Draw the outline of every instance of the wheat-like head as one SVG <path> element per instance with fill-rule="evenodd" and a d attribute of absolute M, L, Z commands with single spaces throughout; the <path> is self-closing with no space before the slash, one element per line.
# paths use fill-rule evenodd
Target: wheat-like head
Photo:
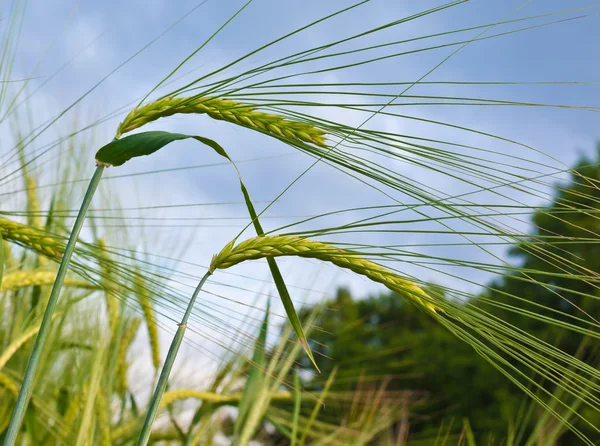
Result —
<path fill-rule="evenodd" d="M 279 115 L 257 111 L 255 106 L 219 98 L 201 97 L 181 98 L 165 97 L 131 111 L 117 129 L 117 138 L 126 133 L 158 119 L 178 114 L 206 114 L 214 119 L 227 121 L 247 128 L 254 129 L 278 138 L 311 143 L 325 148 L 325 132 L 307 123 L 289 120 Z"/>
<path fill-rule="evenodd" d="M 389 289 L 409 299 L 419 307 L 427 311 L 435 313 L 441 310 L 436 299 L 428 294 L 417 284 L 413 281 L 399 276 L 385 267 L 363 258 L 358 254 L 348 250 L 340 249 L 322 242 L 290 236 L 260 236 L 243 241 L 235 246 L 232 242 L 225 246 L 221 252 L 213 257 L 210 267 L 211 272 L 217 269 L 225 269 L 247 260 L 252 260 L 269 257 L 290 256 L 319 259 L 353 271 L 385 286 Z"/>
<path fill-rule="evenodd" d="M 153 365 L 157 370 L 160 365 L 160 348 L 158 330 L 158 326 L 154 312 L 150 292 L 147 288 L 141 276 L 137 274 L 134 280 L 134 288 L 144 315 L 147 327 L 152 356 Z"/>
<path fill-rule="evenodd" d="M 33 249 L 39 253 L 55 259 L 60 258 L 65 250 L 65 243 L 59 239 L 42 230 L 35 228 L 0 217 L 0 232 L 4 239 L 19 243 Z"/>
<path fill-rule="evenodd" d="M 127 362 L 127 353 L 130 346 L 134 339 L 142 320 L 136 317 L 126 329 L 120 341 L 119 348 L 117 355 L 116 369 L 117 379 L 117 387 L 122 394 L 126 390 L 128 385 L 127 380 L 128 365 Z"/>
<path fill-rule="evenodd" d="M 0 286 L 0 292 L 11 290 L 23 287 L 52 285 L 54 283 L 56 276 L 56 272 L 40 270 L 24 270 L 6 274 L 3 278 L 2 283 Z M 65 286 L 69 287 L 89 289 L 98 289 L 99 287 L 89 282 L 76 278 L 66 277 L 64 283 Z"/>
<path fill-rule="evenodd" d="M 41 209 L 37 191 L 37 185 L 35 180 L 31 176 L 26 176 L 25 179 L 28 207 L 28 214 L 29 225 L 36 228 L 42 228 L 43 226 L 41 215 Z"/>

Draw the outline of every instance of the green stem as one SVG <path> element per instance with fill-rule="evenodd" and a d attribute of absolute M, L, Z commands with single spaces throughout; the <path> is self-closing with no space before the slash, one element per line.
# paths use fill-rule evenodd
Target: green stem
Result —
<path fill-rule="evenodd" d="M 99 165 L 96 169 L 88 187 L 72 230 L 59 267 L 57 274 L 34 345 L 11 419 L 3 446 L 14 446 L 22 423 L 29 400 L 36 371 L 46 339 L 49 333 L 52 320 L 59 296 L 69 265 L 77 241 L 90 204 L 103 172 L 105 166 Z"/>
<path fill-rule="evenodd" d="M 201 280 L 194 292 L 172 342 L 164 364 L 151 401 L 142 430 L 138 439 L 137 446 L 146 446 L 148 442 L 151 432 L 151 428 L 156 416 L 162 396 L 167 386 L 169 375 L 175 360 L 187 327 L 187 322 L 192 311 L 196 299 L 202 287 L 208 278 L 212 274 L 209 270 Z"/>

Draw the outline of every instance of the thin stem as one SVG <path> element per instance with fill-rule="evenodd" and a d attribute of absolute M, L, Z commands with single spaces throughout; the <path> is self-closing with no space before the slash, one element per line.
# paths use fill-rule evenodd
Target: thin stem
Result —
<path fill-rule="evenodd" d="M 159 408 L 160 401 L 167 386 L 169 376 L 185 333 L 187 326 L 187 322 L 192 311 L 195 301 L 205 282 L 212 273 L 208 271 L 201 280 L 194 292 L 191 298 L 185 313 L 179 325 L 172 342 L 164 364 L 151 401 L 142 430 L 138 439 L 137 446 L 145 446 L 148 442 L 151 432 L 151 428 Z"/>
<path fill-rule="evenodd" d="M 22 423 L 29 400 L 36 371 L 46 339 L 49 333 L 52 320 L 59 296 L 69 265 L 71 257 L 73 253 L 87 212 L 96 189 L 99 183 L 105 166 L 99 165 L 96 169 L 91 179 L 65 249 L 57 274 L 34 345 L 11 419 L 3 446 L 14 446 Z"/>

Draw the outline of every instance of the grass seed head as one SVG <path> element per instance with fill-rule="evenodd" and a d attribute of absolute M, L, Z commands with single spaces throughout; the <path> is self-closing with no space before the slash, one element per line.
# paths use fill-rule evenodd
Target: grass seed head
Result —
<path fill-rule="evenodd" d="M 206 114 L 214 119 L 221 120 L 265 133 L 280 139 L 298 141 L 317 145 L 326 148 L 324 131 L 304 122 L 292 121 L 282 116 L 257 111 L 255 106 L 219 98 L 201 97 L 181 98 L 165 97 L 133 110 L 128 114 L 123 122 L 119 126 L 117 132 L 117 138 L 124 134 L 155 120 L 177 114 Z"/>
<path fill-rule="evenodd" d="M 290 236 L 279 236 L 259 236 L 244 241 L 234 246 L 232 242 L 225 246 L 222 251 L 213 257 L 210 267 L 211 271 L 228 268 L 244 261 L 270 257 L 293 256 L 316 259 L 332 263 L 337 266 L 351 270 L 385 286 L 389 289 L 407 298 L 419 307 L 429 312 L 435 313 L 443 310 L 439 307 L 434 298 L 428 294 L 414 281 L 401 277 L 380 265 L 363 258 L 358 254 L 348 250 L 344 250 L 321 242 Z"/>
<path fill-rule="evenodd" d="M 35 228 L 0 217 L 0 232 L 5 240 L 9 240 L 23 245 L 36 251 L 41 254 L 54 259 L 60 258 L 64 252 L 65 247 L 65 243 L 56 237 L 42 230 Z"/>

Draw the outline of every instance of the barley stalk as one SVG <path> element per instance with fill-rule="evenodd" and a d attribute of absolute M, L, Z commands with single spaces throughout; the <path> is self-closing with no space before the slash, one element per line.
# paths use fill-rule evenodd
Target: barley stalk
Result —
<path fill-rule="evenodd" d="M 0 232 L 5 240 L 9 240 L 21 244 L 34 250 L 41 254 L 54 259 L 59 259 L 65 251 L 65 243 L 56 237 L 45 231 L 35 228 L 0 217 Z"/>
<path fill-rule="evenodd" d="M 193 309 L 194 304 L 204 284 L 211 274 L 211 272 L 207 272 L 203 277 L 197 286 L 191 298 L 173 339 L 164 363 L 146 414 L 145 420 L 137 442 L 137 446 L 147 446 L 151 433 L 151 428 L 159 409 L 160 402 L 167 386 L 169 376 L 179 349 L 184 337 L 188 321 Z"/>
<path fill-rule="evenodd" d="M 430 312 L 442 311 L 433 298 L 429 295 L 416 283 L 406 278 L 401 277 L 380 265 L 365 259 L 352 251 L 340 249 L 322 242 L 290 236 L 277 235 L 271 236 L 255 237 L 244 241 L 234 246 L 233 241 L 225 246 L 222 251 L 213 257 L 210 267 L 211 273 L 216 269 L 225 269 L 247 260 L 285 256 L 295 256 L 316 259 L 332 263 L 339 267 L 349 269 L 358 274 L 363 275 L 376 282 L 383 284 L 389 289 L 407 298 L 419 307 Z"/>
<path fill-rule="evenodd" d="M 0 286 L 0 292 L 3 292 L 23 287 L 34 286 L 43 286 L 53 284 L 56 277 L 56 272 L 37 270 L 31 271 L 19 271 L 5 275 Z M 64 286 L 88 289 L 98 289 L 98 286 L 83 280 L 67 277 L 64 282 Z"/>
<path fill-rule="evenodd" d="M 281 139 L 289 139 L 317 145 L 325 148 L 325 132 L 309 124 L 290 120 L 278 115 L 257 111 L 255 106 L 219 98 L 203 97 L 180 98 L 170 97 L 165 97 L 131 111 L 117 129 L 117 138 L 126 133 L 158 119 L 178 114 L 206 114 L 214 119 L 225 121 L 265 133 Z"/>

